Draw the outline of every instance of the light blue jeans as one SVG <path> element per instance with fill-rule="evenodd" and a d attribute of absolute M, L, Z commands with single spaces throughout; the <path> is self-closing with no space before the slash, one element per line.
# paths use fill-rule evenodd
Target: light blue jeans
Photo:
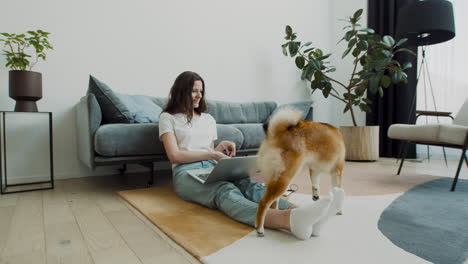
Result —
<path fill-rule="evenodd" d="M 255 223 L 255 218 L 259 200 L 263 197 L 265 190 L 264 186 L 260 183 L 254 181 L 249 178 L 244 178 L 231 182 L 223 181 L 207 184 L 203 184 L 191 177 L 186 171 L 192 169 L 209 168 L 215 166 L 209 161 L 198 162 L 183 164 L 176 166 L 173 170 L 173 186 L 178 196 L 184 200 L 196 203 L 212 209 L 217 209 L 223 212 L 231 218 L 237 221 L 254 227 Z M 286 200 L 280 199 L 279 208 L 281 210 L 287 209 L 292 204 Z"/>

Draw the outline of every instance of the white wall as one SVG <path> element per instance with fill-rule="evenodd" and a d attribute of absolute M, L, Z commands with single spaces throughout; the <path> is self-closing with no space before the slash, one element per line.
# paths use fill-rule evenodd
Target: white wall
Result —
<path fill-rule="evenodd" d="M 284 26 L 289 23 L 299 34 L 302 39 L 313 41 L 315 46 L 334 51 L 336 42 L 341 36 L 341 25 L 336 19 L 351 15 L 357 8 L 366 6 L 365 0 L 342 1 L 312 0 L 275 1 L 261 0 L 217 1 L 213 0 L 191 1 L 185 0 L 159 1 L 141 0 L 137 1 L 109 0 L 90 1 L 53 0 L 23 1 L 5 1 L 2 5 L 2 10 L 9 10 L 0 16 L 1 32 L 17 33 L 33 29 L 42 29 L 52 33 L 50 40 L 56 49 L 48 52 L 48 61 L 39 63 L 33 70 L 43 73 L 43 99 L 38 102 L 40 111 L 52 111 L 54 115 L 54 130 L 55 172 L 58 178 L 103 174 L 116 171 L 105 168 L 92 171 L 82 165 L 77 158 L 74 106 L 86 92 L 89 74 L 93 74 L 118 92 L 159 96 L 166 96 L 175 77 L 184 70 L 192 70 L 202 74 L 207 84 L 207 98 L 232 101 L 272 100 L 283 103 L 309 98 L 307 86 L 299 80 L 300 73 L 296 68 L 292 59 L 283 56 L 280 45 L 284 42 Z M 343 107 L 337 100 L 324 100 L 321 96 L 316 98 L 315 116 L 317 120 L 339 125 L 347 122 L 341 114 Z M 0 110 L 12 110 L 15 102 L 8 97 L 8 73 L 5 67 L 0 67 Z M 31 144 L 18 144 L 11 151 L 25 153 L 47 154 L 47 148 L 41 147 L 32 148 Z M 40 133 L 31 133 L 31 140 L 42 140 Z M 12 160 L 16 165 L 10 167 L 21 167 L 19 161 Z M 335 64 L 339 70 L 342 66 L 340 60 Z M 0 64 L 5 65 L 4 57 L 0 57 Z M 30 161 L 32 165 L 43 161 Z M 341 55 L 342 50 L 338 50 L 336 57 Z M 345 74 L 340 70 L 337 77 Z"/>

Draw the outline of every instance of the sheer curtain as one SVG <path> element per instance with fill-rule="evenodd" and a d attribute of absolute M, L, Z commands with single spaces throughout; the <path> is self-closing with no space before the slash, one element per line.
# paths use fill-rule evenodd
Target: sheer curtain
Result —
<path fill-rule="evenodd" d="M 422 71 L 419 80 L 417 90 L 417 110 L 432 110 L 452 112 L 454 117 L 468 96 L 468 72 L 467 68 L 468 50 L 468 1 L 464 0 L 451 0 L 454 10 L 455 27 L 456 35 L 452 40 L 442 43 L 429 46 L 426 47 L 426 58 L 428 74 Z M 427 118 L 421 116 L 417 121 L 418 124 L 432 123 L 451 123 L 451 118 Z M 430 152 L 431 158 L 443 158 L 442 149 L 439 147 L 430 147 Z M 417 148 L 418 157 L 424 158 L 427 157 L 427 147 L 420 145 Z M 446 149 L 448 158 L 453 159 L 458 159 L 460 154 L 458 150 L 452 150 Z M 422 48 L 420 47 L 418 57 L 422 59 Z M 422 64 L 420 59 L 418 67 Z"/>

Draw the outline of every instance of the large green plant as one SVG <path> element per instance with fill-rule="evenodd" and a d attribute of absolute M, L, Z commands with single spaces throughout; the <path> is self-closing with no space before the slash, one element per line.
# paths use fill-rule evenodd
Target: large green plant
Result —
<path fill-rule="evenodd" d="M 396 41 L 390 36 L 382 37 L 369 28 L 363 28 L 357 23 L 360 19 L 363 10 L 359 9 L 352 16 L 345 20 L 349 24 L 342 29 L 346 31 L 344 37 L 338 42 L 347 41 L 347 47 L 342 56 L 343 60 L 350 52 L 353 57 L 353 70 L 348 81 L 342 83 L 329 75 L 337 69 L 330 65 L 329 58 L 332 54 L 324 54 L 321 49 L 311 46 L 312 42 L 302 43 L 296 40 L 297 35 L 290 26 L 286 26 L 286 38 L 288 42 L 282 45 L 284 55 L 294 58 L 296 66 L 302 70 L 301 80 L 309 80 L 312 91 L 321 90 L 325 98 L 332 96 L 345 104 L 344 113 L 350 111 L 354 127 L 357 126 L 353 106 L 358 106 L 362 111 L 369 112 L 372 101 L 366 98 L 366 90 L 378 94 L 382 97 L 385 89 L 392 83 L 407 82 L 407 76 L 404 70 L 413 66 L 408 62 L 402 65 L 394 58 L 395 54 L 402 51 L 415 54 L 410 50 L 400 47 L 407 39 Z M 342 94 L 333 86 L 337 84 L 346 90 Z M 358 65 L 362 68 L 358 71 Z"/>
<path fill-rule="evenodd" d="M 40 60 L 38 59 L 46 60 L 45 50 L 53 48 L 47 39 L 50 33 L 40 30 L 35 31 L 27 31 L 26 33 L 18 34 L 0 33 L 4 37 L 0 37 L 0 42 L 3 42 L 6 49 L 3 50 L 7 62 L 5 66 L 13 70 L 31 70 L 34 65 Z M 35 52 L 33 56 L 26 53 L 31 51 L 31 46 Z M 29 59 L 34 57 L 34 62 L 31 63 Z"/>

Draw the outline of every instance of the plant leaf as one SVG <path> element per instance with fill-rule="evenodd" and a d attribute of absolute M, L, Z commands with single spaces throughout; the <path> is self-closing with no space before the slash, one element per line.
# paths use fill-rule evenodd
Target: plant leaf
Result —
<path fill-rule="evenodd" d="M 291 26 L 287 25 L 285 29 L 286 36 L 287 35 L 289 36 L 292 35 L 293 32 Z"/>
<path fill-rule="evenodd" d="M 309 61 L 309 63 L 314 70 L 319 71 L 321 66 L 320 63 L 320 62 L 313 58 L 312 57 Z"/>
<path fill-rule="evenodd" d="M 351 50 L 351 48 L 347 48 L 343 54 L 342 57 L 342 59 L 346 57 L 346 55 L 348 55 Z"/>
<path fill-rule="evenodd" d="M 403 69 L 407 69 L 412 67 L 412 63 L 411 62 L 407 62 L 403 65 Z"/>
<path fill-rule="evenodd" d="M 347 103 L 343 111 L 343 113 L 345 113 L 350 110 L 350 107 Z"/>
<path fill-rule="evenodd" d="M 360 103 L 359 106 L 359 108 L 363 111 L 367 113 L 367 112 L 371 112 L 371 110 L 367 104 L 365 103 Z"/>
<path fill-rule="evenodd" d="M 303 69 L 305 64 L 305 60 L 304 57 L 300 56 L 297 56 L 295 60 L 296 65 L 299 69 Z"/>
<path fill-rule="evenodd" d="M 360 40 L 357 44 L 357 48 L 359 48 L 360 50 L 364 50 L 363 51 L 368 49 L 368 45 L 367 41 L 363 40 Z"/>
<path fill-rule="evenodd" d="M 389 76 L 385 75 L 383 77 L 382 75 L 381 83 L 383 87 L 388 88 L 390 86 L 391 82 L 391 78 Z"/>
<path fill-rule="evenodd" d="M 369 33 L 369 34 L 373 34 L 376 32 L 371 28 L 362 28 L 364 29 L 360 29 L 357 31 Z"/>
<path fill-rule="evenodd" d="M 285 45 L 282 45 L 282 51 L 285 56 L 288 56 L 288 47 L 287 43 L 285 47 Z"/>
<path fill-rule="evenodd" d="M 298 53 L 300 45 L 300 42 L 295 42 L 291 41 L 290 43 L 289 41 L 289 49 L 290 57 L 294 57 Z"/>
<path fill-rule="evenodd" d="M 393 38 L 391 36 L 387 35 L 382 38 L 382 42 L 385 46 L 390 48 L 391 47 L 395 44 L 395 42 Z"/>
<path fill-rule="evenodd" d="M 408 39 L 407 38 L 403 38 L 399 40 L 395 45 L 396 46 L 400 46 L 408 41 Z"/>
<path fill-rule="evenodd" d="M 357 20 L 361 15 L 363 13 L 363 9 L 359 9 L 354 13 L 353 18 Z"/>

